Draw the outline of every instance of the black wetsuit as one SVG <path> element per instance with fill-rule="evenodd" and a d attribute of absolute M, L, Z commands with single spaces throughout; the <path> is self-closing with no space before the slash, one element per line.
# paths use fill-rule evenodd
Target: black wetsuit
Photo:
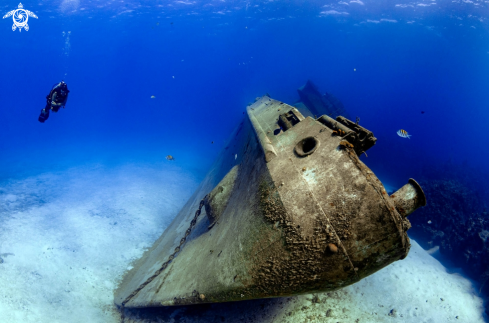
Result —
<path fill-rule="evenodd" d="M 39 118 L 38 117 L 39 122 L 44 123 L 49 117 L 50 109 L 54 112 L 58 112 L 59 108 L 62 107 L 64 108 L 68 98 L 69 91 L 66 83 L 62 82 L 54 85 L 50 92 L 46 98 L 47 102 L 45 108 L 41 110 Z"/>

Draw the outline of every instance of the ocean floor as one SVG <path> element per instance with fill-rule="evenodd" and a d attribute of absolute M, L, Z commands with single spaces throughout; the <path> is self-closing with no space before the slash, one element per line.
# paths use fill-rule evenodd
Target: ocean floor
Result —
<path fill-rule="evenodd" d="M 64 322 L 120 322 L 120 314 L 113 304 L 113 291 L 130 263 L 141 255 L 165 229 L 198 185 L 197 179 L 168 161 L 157 164 L 128 164 L 111 168 L 95 165 L 72 168 L 64 171 L 45 173 L 31 177 L 0 182 L 0 322 Z M 332 322 L 471 322 L 484 322 L 482 301 L 470 281 L 458 274 L 451 274 L 433 257 L 412 240 L 412 250 L 405 260 L 399 261 L 356 284 L 335 292 L 284 298 L 238 302 L 234 303 L 137 310 L 127 310 L 126 322 Z"/>

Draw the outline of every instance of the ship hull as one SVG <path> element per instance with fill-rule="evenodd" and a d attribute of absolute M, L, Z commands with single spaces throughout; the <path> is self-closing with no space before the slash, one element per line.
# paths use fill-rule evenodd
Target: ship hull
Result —
<path fill-rule="evenodd" d="M 305 118 L 293 107 L 265 96 L 247 108 L 247 115 L 238 127 L 199 187 L 163 234 L 124 277 L 115 294 L 115 304 L 135 308 L 235 301 L 259 298 L 278 297 L 333 290 L 352 284 L 397 260 L 405 258 L 410 246 L 406 232 L 410 222 L 398 212 L 395 204 L 373 172 L 359 159 L 353 146 L 334 130 L 313 118 Z M 180 243 L 202 201 L 204 206 L 191 233 L 173 260 L 164 266 Z M 277 126 L 286 111 L 292 111 L 294 119 L 286 128 Z"/>

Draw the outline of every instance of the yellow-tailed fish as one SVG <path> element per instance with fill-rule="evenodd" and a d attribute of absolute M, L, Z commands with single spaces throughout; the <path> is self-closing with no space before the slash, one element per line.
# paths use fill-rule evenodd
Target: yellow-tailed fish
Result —
<path fill-rule="evenodd" d="M 402 129 L 401 129 L 397 131 L 397 134 L 401 137 L 410 139 L 411 134 L 410 136 L 408 133 L 408 132 Z"/>

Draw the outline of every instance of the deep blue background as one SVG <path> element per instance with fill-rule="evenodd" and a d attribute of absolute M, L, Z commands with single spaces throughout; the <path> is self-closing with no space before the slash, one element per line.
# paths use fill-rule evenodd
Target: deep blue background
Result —
<path fill-rule="evenodd" d="M 382 178 L 399 187 L 427 165 L 442 165 L 448 162 L 478 168 L 487 173 L 489 104 L 489 64 L 488 9 L 482 2 L 464 3 L 421 1 L 404 8 L 391 1 L 365 1 L 361 4 L 311 1 L 282 1 L 268 2 L 246 1 L 210 2 L 174 1 L 136 1 L 116 2 L 66 1 L 23 2 L 25 8 L 37 14 L 39 19 L 29 18 L 30 31 L 12 32 L 12 18 L 0 20 L 0 94 L 1 100 L 0 137 L 0 179 L 94 162 L 112 163 L 162 160 L 168 153 L 175 157 L 175 162 L 203 177 L 232 130 L 243 116 L 246 105 L 267 92 L 274 98 L 292 104 L 298 99 L 296 89 L 310 79 L 322 90 L 332 93 L 340 99 L 352 116 L 361 118 L 360 124 L 372 131 L 379 140 L 363 160 Z M 66 81 L 71 92 L 66 109 L 52 115 L 44 125 L 36 120 L 51 86 L 62 79 Z M 18 3 L 2 2 L 2 15 L 16 8 Z M 402 128 L 412 134 L 411 140 L 398 137 L 396 131 Z"/>

